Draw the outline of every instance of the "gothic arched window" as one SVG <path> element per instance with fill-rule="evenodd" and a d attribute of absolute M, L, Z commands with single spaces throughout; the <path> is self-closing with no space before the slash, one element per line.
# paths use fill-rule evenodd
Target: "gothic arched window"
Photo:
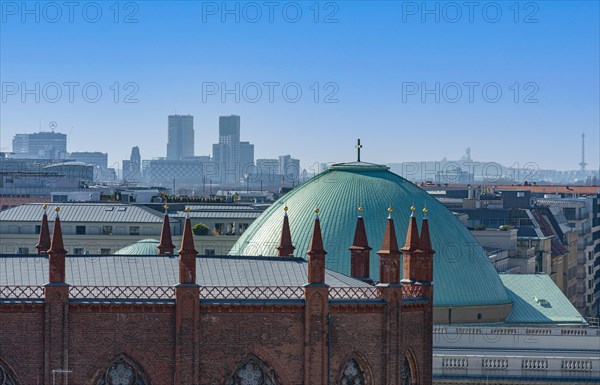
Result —
<path fill-rule="evenodd" d="M 15 385 L 17 384 L 13 377 L 10 373 L 8 369 L 8 368 L 3 367 L 5 366 L 0 362 L 0 385 Z"/>
<path fill-rule="evenodd" d="M 277 385 L 278 383 L 275 379 L 275 373 L 267 368 L 259 359 L 253 356 L 250 356 L 240 364 L 232 375 L 227 380 L 226 385 Z"/>
<path fill-rule="evenodd" d="M 111 362 L 101 374 L 99 379 L 96 384 L 99 385 L 149 385 L 149 381 L 145 380 L 143 375 L 135 363 L 124 355 L 119 355 L 111 361 Z"/>
<path fill-rule="evenodd" d="M 341 385 L 366 385 L 365 374 L 363 370 L 357 361 L 353 358 L 350 358 L 346 364 L 343 370 L 341 380 Z"/>
<path fill-rule="evenodd" d="M 400 369 L 401 385 L 414 385 L 418 383 L 418 372 L 415 358 L 411 350 L 407 351 L 402 365 Z"/>
<path fill-rule="evenodd" d="M 402 385 L 411 385 L 412 383 L 412 377 L 411 372 L 410 365 L 407 358 L 406 357 L 401 368 L 401 375 Z"/>

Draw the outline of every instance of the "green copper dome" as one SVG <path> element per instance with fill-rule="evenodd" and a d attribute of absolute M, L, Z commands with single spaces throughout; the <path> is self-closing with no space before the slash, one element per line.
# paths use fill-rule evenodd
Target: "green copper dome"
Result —
<path fill-rule="evenodd" d="M 381 245 L 389 207 L 393 208 L 392 217 L 395 222 L 399 246 L 403 246 L 413 201 L 417 210 L 415 214 L 420 225 L 423 207 L 427 206 L 432 244 L 436 253 L 434 259 L 434 306 L 451 306 L 498 305 L 511 303 L 503 284 L 482 248 L 465 227 L 448 209 L 424 191 L 405 179 L 389 171 L 388 167 L 360 162 L 335 165 L 283 196 L 250 225 L 231 250 L 230 255 L 276 255 L 281 231 L 285 204 L 289 207 L 288 213 L 292 239 L 295 248 L 295 256 L 306 256 L 312 230 L 315 208 L 319 208 L 324 245 L 327 252 L 326 267 L 344 274 L 350 275 L 350 254 L 348 247 L 352 244 L 359 207 L 363 208 L 362 215 L 364 219 L 369 243 L 372 248 L 370 270 L 372 279 L 379 280 L 379 258 L 376 253 Z"/>
<path fill-rule="evenodd" d="M 144 239 L 132 244 L 127 246 L 117 251 L 114 255 L 158 255 L 158 250 L 159 240 L 153 239 Z"/>

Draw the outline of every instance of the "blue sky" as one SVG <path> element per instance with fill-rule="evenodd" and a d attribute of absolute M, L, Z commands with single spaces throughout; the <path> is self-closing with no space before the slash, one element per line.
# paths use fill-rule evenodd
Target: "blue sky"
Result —
<path fill-rule="evenodd" d="M 217 139 L 219 115 L 241 114 L 242 139 L 255 143 L 255 158 L 267 158 L 289 153 L 301 159 L 307 169 L 313 162 L 354 161 L 354 142 L 359 136 L 364 144 L 363 160 L 382 163 L 459 158 L 469 146 L 474 159 L 511 165 L 535 162 L 541 168 L 576 169 L 580 159 L 580 133 L 587 134 L 586 156 L 589 169 L 598 169 L 600 141 L 599 10 L 598 1 L 481 2 L 471 10 L 461 2 L 272 2 L 272 9 L 263 2 L 118 2 L 76 2 L 72 10 L 62 2 L 27 2 L 1 2 L 0 46 L 2 91 L 0 149 L 9 152 L 13 134 L 47 129 L 51 121 L 69 136 L 68 151 L 108 151 L 111 163 L 128 158 L 131 146 L 139 145 L 143 159 L 166 155 L 167 114 L 194 114 L 196 155 L 208 155 Z"/>

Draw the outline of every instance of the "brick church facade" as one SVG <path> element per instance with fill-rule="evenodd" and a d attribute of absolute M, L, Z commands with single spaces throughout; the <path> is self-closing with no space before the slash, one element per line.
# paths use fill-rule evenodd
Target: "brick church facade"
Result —
<path fill-rule="evenodd" d="M 432 338 L 433 256 L 427 219 L 422 220 L 420 235 L 415 217 L 411 217 L 405 245 L 399 248 L 390 209 L 380 256 L 380 278 L 376 286 L 369 278 L 370 248 L 362 216 L 358 216 L 353 245 L 349 247 L 352 260 L 352 278 L 325 269 L 326 254 L 321 237 L 320 221 L 316 210 L 308 260 L 291 256 L 293 248 L 286 208 L 276 257 L 238 257 L 198 256 L 194 246 L 190 220 L 186 220 L 181 247 L 176 254 L 171 239 L 167 213 L 157 256 L 68 256 L 63 244 L 60 219 L 56 213 L 51 240 L 47 215 L 43 216 L 37 255 L 24 256 L 10 255 L 0 256 L 0 324 L 0 385 L 165 385 L 169 384 L 240 385 L 379 385 L 432 384 Z"/>

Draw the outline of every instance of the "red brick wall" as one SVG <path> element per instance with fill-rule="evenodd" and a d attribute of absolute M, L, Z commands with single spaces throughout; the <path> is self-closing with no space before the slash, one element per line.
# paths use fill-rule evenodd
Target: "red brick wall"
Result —
<path fill-rule="evenodd" d="M 217 308 L 203 307 L 201 315 L 201 366 L 200 371 L 203 384 L 222 384 L 228 376 L 235 371 L 239 362 L 251 352 L 276 372 L 282 384 L 303 384 L 303 356 L 304 352 L 303 335 L 304 314 L 301 307 L 271 312 L 267 310 L 262 313 L 242 313 L 234 309 L 230 312 L 221 312 Z"/>
<path fill-rule="evenodd" d="M 282 384 L 297 385 L 305 383 L 305 325 L 311 320 L 302 303 L 278 305 L 201 305 L 199 319 L 195 322 L 200 334 L 197 350 L 200 358 L 199 371 L 200 383 L 208 385 L 223 384 L 244 357 L 253 354 L 275 371 Z M 153 385 L 173 384 L 175 369 L 175 305 L 84 304 L 71 302 L 68 307 L 68 367 L 74 371 L 69 377 L 69 384 L 84 385 L 90 384 L 117 354 L 124 353 L 142 366 Z M 329 371 L 332 384 L 337 384 L 347 360 L 354 352 L 368 362 L 373 385 L 385 384 L 384 368 L 388 359 L 381 348 L 385 335 L 383 324 L 385 305 L 331 304 L 330 308 L 329 329 Z M 11 365 L 22 385 L 42 384 L 44 377 L 44 304 L 13 305 L 4 303 L 0 305 L 0 357 Z M 403 352 L 411 347 L 422 371 L 422 384 L 429 384 L 431 373 L 427 371 L 427 355 L 432 353 L 426 347 L 431 340 L 426 334 L 428 319 L 424 308 L 406 309 L 402 307 L 399 351 Z"/>
<path fill-rule="evenodd" d="M 427 335 L 427 327 L 431 331 L 432 323 L 431 316 L 428 317 L 426 312 L 420 309 L 412 309 L 403 309 L 401 316 L 401 339 L 403 356 L 409 348 L 413 353 L 418 363 L 421 381 L 420 384 L 430 384 L 431 372 L 431 367 L 432 341 L 431 334 Z"/>
<path fill-rule="evenodd" d="M 381 312 L 383 306 L 379 309 L 379 313 L 348 313 L 348 309 L 337 309 L 335 305 L 331 314 L 330 322 L 331 366 L 330 376 L 333 384 L 338 384 L 345 366 L 349 358 L 356 353 L 361 357 L 368 362 L 369 368 L 362 368 L 366 371 L 370 371 L 372 378 L 372 384 L 383 384 L 382 380 L 383 362 L 385 358 L 381 347 L 381 343 L 384 337 L 383 332 L 378 325 L 381 325 L 383 318 Z"/>
<path fill-rule="evenodd" d="M 69 384 L 90 384 L 116 355 L 124 353 L 141 366 L 155 385 L 173 383 L 174 333 L 175 305 L 99 305 L 71 304 L 69 318 L 69 368 L 74 371 L 69 378 Z"/>
<path fill-rule="evenodd" d="M 44 304 L 1 304 L 0 309 L 0 357 L 15 370 L 17 378 L 24 385 L 30 385 L 43 384 L 44 380 L 43 362 L 44 358 Z"/>

